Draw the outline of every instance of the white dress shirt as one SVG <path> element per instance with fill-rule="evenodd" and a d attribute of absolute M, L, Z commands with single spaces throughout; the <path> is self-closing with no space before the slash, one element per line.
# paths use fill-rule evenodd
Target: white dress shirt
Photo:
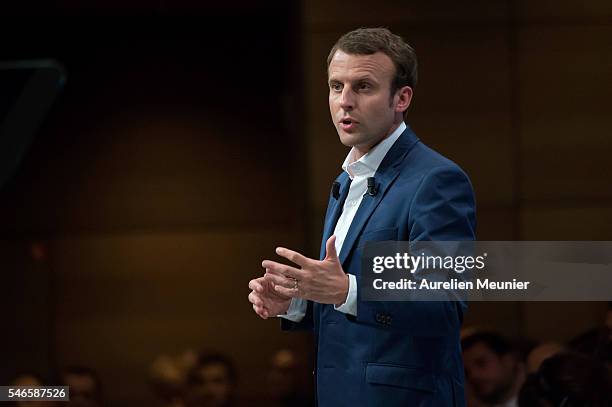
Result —
<path fill-rule="evenodd" d="M 342 165 L 342 169 L 347 172 L 351 180 L 349 191 L 340 216 L 336 224 L 334 232 L 336 239 L 335 245 L 338 256 L 342 252 L 343 244 L 351 224 L 360 205 L 367 188 L 367 178 L 373 177 L 387 153 L 406 128 L 405 122 L 401 122 L 391 135 L 384 139 L 358 160 L 354 161 L 354 147 L 350 150 Z M 349 288 L 347 297 L 342 305 L 333 307 L 338 311 L 357 316 L 357 283 L 355 275 L 349 273 Z M 294 298 L 286 314 L 280 316 L 298 323 L 305 315 L 307 306 L 306 300 Z"/>

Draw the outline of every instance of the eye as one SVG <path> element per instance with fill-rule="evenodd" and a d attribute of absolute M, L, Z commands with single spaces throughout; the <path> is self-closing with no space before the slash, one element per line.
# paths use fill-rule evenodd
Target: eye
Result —
<path fill-rule="evenodd" d="M 334 82 L 330 84 L 330 89 L 333 91 L 338 92 L 342 91 L 342 86 L 341 84 L 337 82 Z"/>
<path fill-rule="evenodd" d="M 371 87 L 370 83 L 366 82 L 360 82 L 358 88 L 360 90 L 367 90 L 371 89 Z"/>

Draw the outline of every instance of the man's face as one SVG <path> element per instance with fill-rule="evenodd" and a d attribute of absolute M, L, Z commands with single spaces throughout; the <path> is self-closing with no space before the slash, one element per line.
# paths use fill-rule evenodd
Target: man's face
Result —
<path fill-rule="evenodd" d="M 69 406 L 74 407 L 95 407 L 99 406 L 97 395 L 97 388 L 95 380 L 90 375 L 72 374 L 66 374 L 64 378 L 65 385 L 69 386 L 70 398 Z"/>
<path fill-rule="evenodd" d="M 388 56 L 380 52 L 370 55 L 354 55 L 338 50 L 334 55 L 328 68 L 329 102 L 331 117 L 339 135 L 341 141 L 344 145 L 357 148 L 362 155 L 393 131 L 401 119 L 402 112 L 397 110 L 398 92 L 391 96 L 391 84 L 395 74 L 395 66 Z"/>
<path fill-rule="evenodd" d="M 234 385 L 231 380 L 226 366 L 221 363 L 210 363 L 200 368 L 197 377 L 197 382 L 193 386 L 188 397 L 188 406 L 219 407 L 228 405 L 231 399 L 234 389 Z"/>
<path fill-rule="evenodd" d="M 499 356 L 484 344 L 478 343 L 464 351 L 463 355 L 466 377 L 477 397 L 483 401 L 490 403 L 499 403 L 506 397 L 511 390 L 514 382 L 517 371 L 517 364 L 513 356 L 510 354 Z"/>

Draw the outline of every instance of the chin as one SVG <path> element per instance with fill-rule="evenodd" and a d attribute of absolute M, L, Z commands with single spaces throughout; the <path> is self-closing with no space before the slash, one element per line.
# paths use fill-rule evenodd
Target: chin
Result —
<path fill-rule="evenodd" d="M 359 144 L 360 138 L 358 134 L 354 133 L 349 134 L 341 130 L 338 130 L 339 137 L 342 144 L 348 147 L 354 147 L 354 146 Z"/>
<path fill-rule="evenodd" d="M 347 147 L 353 147 L 353 143 L 352 143 L 347 139 L 341 136 L 340 138 L 341 144 L 342 144 Z"/>

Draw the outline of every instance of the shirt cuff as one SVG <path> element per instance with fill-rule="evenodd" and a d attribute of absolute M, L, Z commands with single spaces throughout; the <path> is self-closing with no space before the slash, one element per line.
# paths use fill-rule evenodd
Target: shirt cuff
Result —
<path fill-rule="evenodd" d="M 307 309 L 307 303 L 305 300 L 297 298 L 293 298 L 288 309 L 286 313 L 281 315 L 276 316 L 284 318 L 293 322 L 300 322 L 304 317 L 306 313 Z"/>
<path fill-rule="evenodd" d="M 349 287 L 346 300 L 342 305 L 338 306 L 334 305 L 335 310 L 348 314 L 355 316 L 357 316 L 357 284 L 355 275 L 351 274 L 348 274 L 349 280 Z"/>

